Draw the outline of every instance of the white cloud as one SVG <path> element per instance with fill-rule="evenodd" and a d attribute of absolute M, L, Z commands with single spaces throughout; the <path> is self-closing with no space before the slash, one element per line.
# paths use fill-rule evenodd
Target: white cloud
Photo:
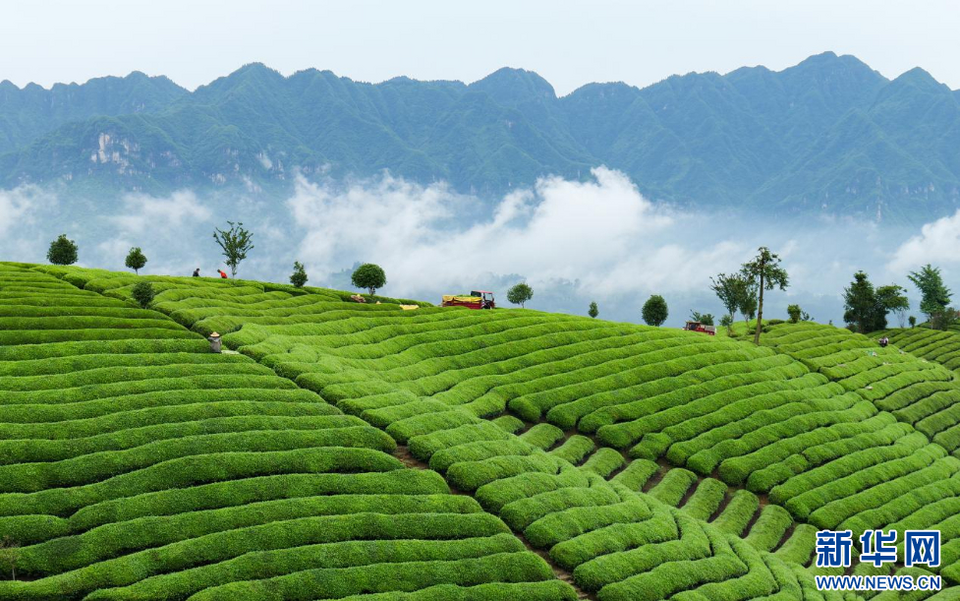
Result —
<path fill-rule="evenodd" d="M 33 223 L 42 213 L 51 211 L 56 203 L 56 196 L 52 193 L 35 186 L 21 186 L 11 190 L 0 190 L 0 236 L 5 236 L 17 227 Z"/>
<path fill-rule="evenodd" d="M 357 260 L 377 262 L 387 270 L 391 294 L 403 295 L 443 287 L 454 289 L 483 285 L 481 278 L 518 274 L 545 286 L 557 281 L 580 281 L 580 286 L 600 295 L 665 288 L 681 290 L 704 288 L 715 265 L 737 267 L 751 247 L 738 242 L 711 242 L 703 235 L 705 224 L 692 217 L 672 214 L 649 203 L 623 173 L 600 167 L 593 171 L 593 181 L 581 182 L 552 177 L 541 179 L 532 189 L 511 192 L 498 201 L 485 218 L 475 219 L 477 198 L 457 195 L 444 185 L 419 186 L 390 176 L 341 188 L 299 180 L 289 206 L 298 224 L 306 230 L 298 253 L 310 269 L 324 274 L 337 271 Z"/>
<path fill-rule="evenodd" d="M 50 229 L 52 221 L 55 221 L 59 211 L 58 197 L 54 192 L 31 185 L 25 185 L 9 190 L 0 190 L 0 260 L 14 260 L 35 261 L 42 260 L 48 240 L 44 240 L 44 230 Z M 47 233 L 49 237 L 55 234 Z"/>
<path fill-rule="evenodd" d="M 950 263 L 960 261 L 960 209 L 952 216 L 944 217 L 922 227 L 920 234 L 912 237 L 900 245 L 887 266 L 892 273 L 900 273 L 927 263 Z"/>
<path fill-rule="evenodd" d="M 147 231 L 168 231 L 180 228 L 187 224 L 208 221 L 212 212 L 200 202 L 193 191 L 182 190 L 173 193 L 169 197 L 159 198 L 144 194 L 130 194 L 123 197 L 124 213 L 110 218 L 123 232 L 135 234 Z"/>

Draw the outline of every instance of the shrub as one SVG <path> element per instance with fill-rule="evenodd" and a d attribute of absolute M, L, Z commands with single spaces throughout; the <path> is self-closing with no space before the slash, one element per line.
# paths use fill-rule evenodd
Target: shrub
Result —
<path fill-rule="evenodd" d="M 591 318 L 595 318 L 599 316 L 599 311 L 598 306 L 596 302 L 591 302 L 588 310 L 588 314 Z"/>
<path fill-rule="evenodd" d="M 143 308 L 147 308 L 153 301 L 155 297 L 155 292 L 151 283 L 147 281 L 139 282 L 132 288 L 131 294 L 134 300 Z"/>
<path fill-rule="evenodd" d="M 787 308 L 787 312 L 789 316 L 789 322 L 795 324 L 800 322 L 803 312 L 799 305 L 795 304 L 790 304 Z"/>
<path fill-rule="evenodd" d="M 303 264 L 298 261 L 294 262 L 293 272 L 289 278 L 292 285 L 296 288 L 302 288 L 308 280 L 308 277 L 305 271 Z"/>

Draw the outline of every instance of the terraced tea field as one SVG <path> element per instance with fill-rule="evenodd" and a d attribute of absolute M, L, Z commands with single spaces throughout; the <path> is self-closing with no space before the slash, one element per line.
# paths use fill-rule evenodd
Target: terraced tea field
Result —
<path fill-rule="evenodd" d="M 275 414 L 250 407 L 273 445 L 361 453 L 386 463 L 350 470 L 422 480 L 434 486 L 427 495 L 461 506 L 434 511 L 450 520 L 482 519 L 493 530 L 443 539 L 466 555 L 430 559 L 415 545 L 406 556 L 382 522 L 366 531 L 374 540 L 355 554 L 377 568 L 326 566 L 342 553 L 330 547 L 304 551 L 295 564 L 242 547 L 274 543 L 273 533 L 239 533 L 231 559 L 197 559 L 198 565 L 154 562 L 155 572 L 129 583 L 99 583 L 71 594 L 78 598 L 239 598 L 502 599 L 593 597 L 603 600 L 672 599 L 839 598 L 815 589 L 811 564 L 816 529 L 938 528 L 944 538 L 941 566 L 932 569 L 952 585 L 960 580 L 960 461 L 951 442 L 959 420 L 924 405 L 929 397 L 953 398 L 959 389 L 950 369 L 826 326 L 774 326 L 760 348 L 737 340 L 525 310 L 474 311 L 425 307 L 406 312 L 385 298 L 382 305 L 344 302 L 342 293 L 245 282 L 136 276 L 73 268 L 7 266 L 1 275 L 14 272 L 117 308 L 126 308 L 132 284 L 148 278 L 158 291 L 152 314 L 187 341 L 204 360 L 248 367 L 298 396 L 317 414 Z M 191 438 L 194 419 L 165 401 L 164 410 L 173 443 Z M 68 419 L 30 419 L 36 438 L 63 439 Z M 239 355 L 204 355 L 199 336 L 215 329 Z M 320 439 L 320 419 L 340 420 L 359 435 Z M 110 559 L 82 556 L 88 567 L 179 543 L 157 540 Z M 124 465 L 108 455 L 89 460 L 109 482 Z M 185 575 L 208 567 L 216 579 L 192 591 L 162 582 L 205 582 Z M 29 582 L 1 584 L 17 594 L 71 571 L 64 569 Z M 13 460 L 15 466 L 55 464 L 65 459 L 55 454 Z M 219 386 L 207 386 L 192 412 L 218 403 Z M 239 446 L 257 438 L 255 428 L 229 426 Z M 951 586 L 939 593 L 915 592 L 905 598 L 955 598 L 960 588 Z M 207 511 L 191 496 L 181 501 L 176 515 Z M 879 569 L 859 565 L 856 573 L 923 571 L 898 565 Z M 111 498 L 118 512 L 147 491 Z M 383 512 L 392 499 L 372 501 L 355 512 Z M 231 507 L 241 512 L 262 500 L 238 496 Z M 341 586 L 331 570 L 345 570 L 358 584 Z M 81 378 L 85 369 L 70 367 L 69 378 Z M 46 544 L 74 536 L 51 533 Z M 10 369 L 29 369 L 21 358 Z"/>
<path fill-rule="evenodd" d="M 556 579 L 550 567 L 471 497 L 451 494 L 443 478 L 433 471 L 408 469 L 392 453 L 396 445 L 388 435 L 240 354 L 210 354 L 206 340 L 159 313 L 143 310 L 19 266 L 3 265 L 0 276 L 0 536 L 15 543 L 16 581 L 0 581 L 0 599 L 251 599 L 382 598 L 374 593 L 406 590 L 415 599 L 572 598 L 573 589 Z"/>

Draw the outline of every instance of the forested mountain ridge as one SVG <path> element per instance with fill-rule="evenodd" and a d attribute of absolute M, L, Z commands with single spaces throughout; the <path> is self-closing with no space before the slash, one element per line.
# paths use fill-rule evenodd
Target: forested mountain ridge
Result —
<path fill-rule="evenodd" d="M 250 64 L 191 93 L 165 78 L 136 74 L 44 89 L 32 84 L 22 88 L 0 82 L 0 181 L 5 187 L 60 182 L 98 192 L 137 190 L 159 193 L 182 187 L 258 190 L 285 189 L 296 171 L 308 177 L 370 176 L 385 170 L 418 182 L 446 181 L 459 191 L 495 196 L 546 175 L 586 179 L 592 166 L 603 165 L 626 172 L 650 199 L 710 208 L 764 208 L 773 213 L 861 215 L 882 220 L 922 220 L 956 208 L 960 194 L 960 95 L 917 68 L 890 81 L 854 57 L 823 53 L 777 73 L 763 67 L 742 68 L 728 74 L 696 73 L 672 77 L 642 89 L 619 83 L 591 83 L 562 98 L 535 72 L 505 68 L 469 85 L 453 81 L 416 81 L 402 76 L 377 84 L 360 83 L 327 71 L 305 70 L 286 77 L 260 64 Z"/>

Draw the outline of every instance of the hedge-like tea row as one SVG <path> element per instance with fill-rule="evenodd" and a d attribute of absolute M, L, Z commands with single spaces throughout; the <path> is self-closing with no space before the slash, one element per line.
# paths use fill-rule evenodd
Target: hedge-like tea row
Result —
<path fill-rule="evenodd" d="M 54 269 L 72 284 L 27 268 L 0 264 L 0 435 L 0 536 L 13 545 L 19 581 L 0 579 L 0 599 L 182 599 L 225 594 L 251 599 L 275 586 L 284 587 L 286 597 L 347 596 L 384 590 L 439 599 L 462 592 L 480 599 L 518 593 L 548 600 L 575 598 L 572 587 L 557 580 L 544 560 L 528 550 L 500 519 L 483 511 L 475 499 L 452 493 L 437 472 L 407 469 L 391 453 L 397 445 L 389 435 L 358 417 L 348 415 L 244 355 L 209 353 L 207 342 L 159 312 L 137 309 L 128 300 L 131 284 L 146 278 L 98 273 L 90 280 L 84 270 Z M 292 305 L 308 308 L 346 303 L 333 295 L 233 283 L 221 285 L 203 300 L 267 313 L 262 304 L 302 298 Z M 207 292 L 212 283 L 151 278 L 159 292 L 157 309 L 188 288 L 187 300 Z"/>
<path fill-rule="evenodd" d="M 935 380 L 940 372 L 900 359 L 874 358 L 864 340 L 804 323 L 788 333 L 775 326 L 767 333 L 775 351 L 699 334 L 520 311 L 473 312 L 431 309 L 412 311 L 282 295 L 245 283 L 220 286 L 216 283 L 170 281 L 156 307 L 201 332 L 220 323 L 229 345 L 390 434 L 420 460 L 443 472 L 450 485 L 473 494 L 485 509 L 499 516 L 573 575 L 578 585 L 598 592 L 600 599 L 681 597 L 742 598 L 813 589 L 809 574 L 786 566 L 780 556 L 805 566 L 812 550 L 809 529 L 789 523 L 786 511 L 761 511 L 756 495 L 699 482 L 696 475 L 716 474 L 729 484 L 745 484 L 806 519 L 830 521 L 815 504 L 828 503 L 834 513 L 872 528 L 887 525 L 878 511 L 891 494 L 907 495 L 955 472 L 937 447 L 876 404 L 918 383 Z M 593 440 L 573 436 L 563 444 L 555 427 L 594 433 L 601 444 L 629 450 L 636 459 L 621 470 L 623 456 L 609 449 L 592 452 Z M 696 556 L 696 545 L 680 542 L 684 515 L 700 527 L 709 542 L 709 555 Z M 131 280 L 101 274 L 84 285 L 124 298 Z M 654 459 L 688 467 L 691 471 L 673 470 L 645 493 L 638 492 L 653 475 Z M 499 418 L 506 409 L 528 422 L 548 421 L 515 436 L 524 427 Z M 670 561 L 653 549 L 672 542 L 688 559 Z M 264 589 L 236 586 L 227 590 L 258 597 Z M 649 559 L 634 561 L 616 555 L 636 551 Z M 859 468 L 868 475 L 860 485 L 849 477 Z M 673 510 L 656 498 L 681 506 Z"/>

